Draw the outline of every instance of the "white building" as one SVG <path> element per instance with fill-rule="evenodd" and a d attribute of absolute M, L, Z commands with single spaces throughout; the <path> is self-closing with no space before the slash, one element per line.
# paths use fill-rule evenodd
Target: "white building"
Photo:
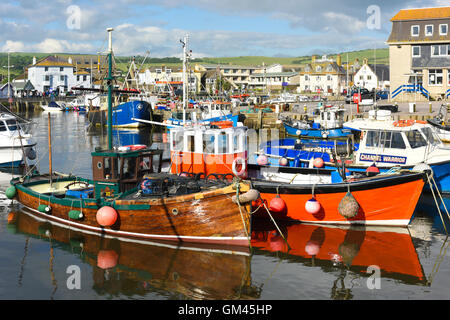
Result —
<path fill-rule="evenodd" d="M 307 93 L 317 93 L 338 94 L 342 92 L 346 85 L 346 72 L 341 63 L 341 58 L 339 54 L 336 60 L 328 58 L 325 54 L 321 59 L 317 59 L 313 54 L 311 63 L 306 65 L 300 72 L 300 91 Z"/>
<path fill-rule="evenodd" d="M 71 91 L 73 87 L 85 87 L 83 88 L 91 87 L 91 76 L 89 72 L 82 70 L 75 71 L 75 65 L 70 57 L 67 59 L 53 56 L 49 56 L 37 62 L 35 57 L 33 60 L 33 64 L 27 68 L 27 78 L 38 92 L 54 91 L 59 90 L 59 92 L 64 92 Z"/>
<path fill-rule="evenodd" d="M 361 68 L 355 73 L 354 78 L 354 85 L 360 87 L 366 88 L 370 91 L 374 89 L 383 90 L 389 87 L 389 67 L 386 65 L 376 65 L 368 64 L 366 58 Z"/>

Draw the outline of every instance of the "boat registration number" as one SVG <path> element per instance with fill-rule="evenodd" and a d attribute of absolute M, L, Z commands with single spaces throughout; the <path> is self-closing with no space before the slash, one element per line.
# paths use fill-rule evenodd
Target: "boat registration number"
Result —
<path fill-rule="evenodd" d="M 396 156 L 390 155 L 381 155 L 371 154 L 361 153 L 360 156 L 360 161 L 366 161 L 375 162 L 388 163 L 401 164 L 405 164 L 407 159 L 407 157 Z"/>

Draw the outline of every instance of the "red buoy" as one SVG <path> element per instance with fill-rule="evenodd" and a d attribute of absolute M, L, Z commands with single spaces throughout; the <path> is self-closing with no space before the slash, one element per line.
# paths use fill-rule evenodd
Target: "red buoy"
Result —
<path fill-rule="evenodd" d="M 104 206 L 97 211 L 96 217 L 97 221 L 102 227 L 111 226 L 116 222 L 118 215 L 115 209 L 111 207 L 107 206 Z"/>
<path fill-rule="evenodd" d="M 374 162 L 373 164 L 366 169 L 367 174 L 368 173 L 370 172 L 374 173 L 378 173 L 380 172 L 378 168 L 375 164 Z"/>
<path fill-rule="evenodd" d="M 107 269 L 112 268 L 116 266 L 118 261 L 118 254 L 113 250 L 100 250 L 97 257 L 97 266 L 102 269 Z"/>
<path fill-rule="evenodd" d="M 279 197 L 279 195 L 278 195 L 270 201 L 269 205 L 269 209 L 274 212 L 281 212 L 285 210 L 286 208 L 286 204 L 284 200 Z"/>
<path fill-rule="evenodd" d="M 318 157 L 320 158 L 315 158 L 313 161 L 313 163 L 314 167 L 321 168 L 324 166 L 324 162 L 322 158 Z"/>
<path fill-rule="evenodd" d="M 257 157 L 257 161 L 256 159 L 258 165 L 267 165 L 269 161 L 268 160 L 267 156 L 263 155 L 261 155 Z"/>

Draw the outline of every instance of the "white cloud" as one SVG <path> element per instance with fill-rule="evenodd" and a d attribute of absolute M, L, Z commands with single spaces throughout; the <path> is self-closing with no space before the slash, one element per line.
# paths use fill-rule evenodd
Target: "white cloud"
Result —
<path fill-rule="evenodd" d="M 2 48 L 2 51 L 7 52 L 20 52 L 24 51 L 25 47 L 25 45 L 23 42 L 17 41 L 7 40 L 5 44 Z"/>

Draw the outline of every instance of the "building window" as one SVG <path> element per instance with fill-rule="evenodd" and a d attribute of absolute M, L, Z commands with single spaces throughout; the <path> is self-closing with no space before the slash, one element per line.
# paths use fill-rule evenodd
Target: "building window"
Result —
<path fill-rule="evenodd" d="M 367 75 L 367 80 L 371 80 L 371 75 Z"/>
<path fill-rule="evenodd" d="M 307 75 L 305 75 L 305 81 L 309 81 L 309 76 Z"/>
<path fill-rule="evenodd" d="M 432 45 L 431 48 L 431 56 L 439 56 L 439 45 Z"/>
<path fill-rule="evenodd" d="M 320 72 L 322 70 L 321 66 L 317 66 L 316 68 L 316 72 Z"/>
<path fill-rule="evenodd" d="M 46 73 L 48 71 L 48 67 L 45 67 L 44 70 Z"/>
<path fill-rule="evenodd" d="M 450 46 L 446 45 L 432 45 L 431 48 L 431 56 L 435 56 L 433 57 L 440 56 L 445 56 L 449 54 L 450 50 Z"/>
<path fill-rule="evenodd" d="M 64 67 L 60 67 L 60 72 L 63 72 L 64 71 Z"/>
<path fill-rule="evenodd" d="M 439 27 L 439 32 L 440 30 L 439 34 L 442 35 L 447 35 L 448 29 L 448 25 L 446 24 L 440 24 Z"/>
<path fill-rule="evenodd" d="M 421 55 L 421 53 L 420 46 L 412 46 L 412 57 L 420 57 Z"/>
<path fill-rule="evenodd" d="M 60 77 L 60 81 L 64 81 L 65 77 L 66 76 L 62 75 Z"/>
<path fill-rule="evenodd" d="M 429 85 L 442 85 L 443 81 L 443 74 L 442 69 L 430 69 L 429 72 Z"/>
<path fill-rule="evenodd" d="M 420 29 L 419 25 L 415 25 L 411 26 L 411 36 L 419 36 Z"/>
<path fill-rule="evenodd" d="M 331 75 L 327 75 L 327 80 L 330 81 L 332 80 Z"/>
<path fill-rule="evenodd" d="M 432 36 L 433 34 L 433 25 L 426 25 L 425 28 L 425 36 Z"/>
<path fill-rule="evenodd" d="M 87 80 L 87 76 L 85 74 L 83 77 L 83 81 L 86 81 Z"/>
<path fill-rule="evenodd" d="M 160 69 L 156 69 L 156 72 L 157 74 L 161 74 L 162 70 Z"/>

